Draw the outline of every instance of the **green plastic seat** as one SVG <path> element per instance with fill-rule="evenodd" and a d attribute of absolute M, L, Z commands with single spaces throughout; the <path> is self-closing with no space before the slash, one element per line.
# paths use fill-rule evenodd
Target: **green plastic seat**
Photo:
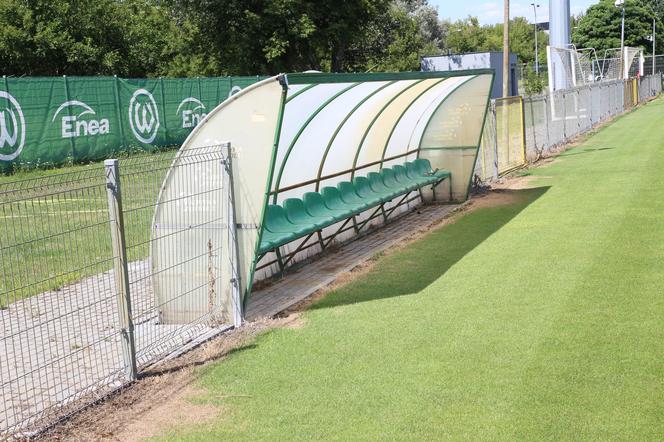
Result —
<path fill-rule="evenodd" d="M 427 177 L 421 174 L 419 170 L 416 165 L 412 162 L 406 162 L 405 165 L 407 171 L 408 177 L 416 183 L 419 188 L 431 182 L 431 177 Z"/>
<path fill-rule="evenodd" d="M 325 205 L 329 208 L 333 210 L 341 210 L 346 211 L 346 213 L 352 214 L 354 208 L 351 204 L 345 203 L 341 197 L 341 193 L 338 188 L 329 186 L 322 188 L 320 192 L 323 198 Z"/>
<path fill-rule="evenodd" d="M 305 226 L 297 225 L 289 221 L 286 215 L 284 208 L 278 205 L 268 205 L 267 210 L 265 228 L 273 233 L 280 233 L 291 234 L 296 237 L 307 233 L 309 229 Z"/>
<path fill-rule="evenodd" d="M 325 202 L 322 195 L 316 192 L 308 192 L 304 194 L 302 199 L 306 210 L 311 216 L 318 217 L 328 217 L 338 221 L 349 217 L 348 210 L 335 209 L 331 209 L 325 205 Z"/>
<path fill-rule="evenodd" d="M 309 232 L 321 229 L 335 222 L 334 217 L 330 216 L 316 217 L 311 215 L 307 212 L 303 200 L 296 198 L 290 198 L 283 201 L 282 205 L 286 212 L 287 219 L 292 223 L 308 226 Z"/>
<path fill-rule="evenodd" d="M 371 186 L 368 178 L 362 176 L 353 178 L 352 184 L 356 194 L 361 198 L 369 203 L 370 206 L 374 206 L 384 201 L 385 196 L 374 191 Z"/>
<path fill-rule="evenodd" d="M 383 176 L 376 172 L 371 172 L 366 176 L 373 191 L 382 197 L 384 201 L 388 201 L 401 192 L 390 188 L 386 186 L 383 180 Z"/>
<path fill-rule="evenodd" d="M 436 178 L 440 179 L 448 177 L 451 175 L 449 171 L 443 170 L 438 170 L 434 171 L 428 159 L 418 159 L 414 161 L 415 166 L 421 174 L 425 176 L 432 176 Z"/>
<path fill-rule="evenodd" d="M 348 204 L 350 208 L 354 213 L 358 213 L 362 211 L 367 209 L 373 205 L 371 201 L 362 197 L 357 193 L 354 185 L 349 182 L 345 181 L 337 184 L 337 187 L 340 193 L 340 197 L 344 203 Z"/>
<path fill-rule="evenodd" d="M 401 165 L 396 165 L 392 167 L 396 180 L 403 186 L 410 190 L 414 190 L 418 188 L 417 182 L 409 178 L 405 167 Z"/>
<path fill-rule="evenodd" d="M 397 181 L 395 171 L 391 168 L 385 168 L 380 171 L 380 174 L 386 187 L 396 192 L 397 196 L 406 193 L 410 190 L 409 186 L 405 186 Z"/>

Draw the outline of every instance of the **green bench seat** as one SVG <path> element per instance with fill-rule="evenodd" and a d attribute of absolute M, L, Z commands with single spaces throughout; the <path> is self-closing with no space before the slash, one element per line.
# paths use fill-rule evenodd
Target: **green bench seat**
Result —
<path fill-rule="evenodd" d="M 326 227 L 350 218 L 372 208 L 425 186 L 437 184 L 450 176 L 449 171 L 433 170 L 428 159 L 418 159 L 390 168 L 384 168 L 379 172 L 371 172 L 365 176 L 356 177 L 350 182 L 346 181 L 338 183 L 336 187 L 323 187 L 320 192 L 306 192 L 301 199 L 290 198 L 283 201 L 282 205 L 268 205 L 263 233 L 258 253 L 264 254 L 292 241 L 319 231 Z"/>

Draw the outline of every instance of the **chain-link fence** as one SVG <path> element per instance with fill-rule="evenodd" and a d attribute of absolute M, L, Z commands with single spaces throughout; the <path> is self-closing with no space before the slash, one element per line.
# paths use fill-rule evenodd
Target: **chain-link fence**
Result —
<path fill-rule="evenodd" d="M 482 180 L 490 180 L 538 158 L 548 151 L 568 142 L 606 120 L 629 110 L 636 105 L 662 93 L 662 74 L 640 78 L 620 81 L 603 82 L 572 89 L 557 91 L 551 94 L 528 97 L 522 100 L 518 97 L 493 101 L 488 113 L 475 173 Z M 523 117 L 519 119 L 519 111 Z"/>
<path fill-rule="evenodd" d="M 233 307 L 216 288 L 218 278 L 230 278 L 224 259 L 234 256 L 223 249 L 234 243 L 233 232 L 225 221 L 232 212 L 228 146 L 212 146 L 185 152 L 175 159 L 172 152 L 122 160 L 108 160 L 104 166 L 79 167 L 73 172 L 54 174 L 35 179 L 0 183 L 0 383 L 0 437 L 11 434 L 28 435 L 135 379 L 141 370 L 171 354 L 229 328 L 234 322 Z M 176 280 L 160 278 L 162 271 L 187 277 L 193 272 L 205 275 L 205 284 L 184 292 Z M 157 210 L 195 214 L 180 225 L 154 225 L 153 216 Z M 186 312 L 190 303 L 204 298 L 206 306 L 188 309 L 197 312 L 182 320 L 164 320 L 163 314 L 173 302 Z M 160 194 L 164 180 L 173 168 L 186 172 L 187 180 L 174 184 L 178 190 L 169 198 Z M 183 234 L 197 228 L 204 240 L 197 244 L 187 244 L 188 254 L 180 253 Z M 190 184 L 201 179 L 202 169 L 206 176 L 206 193 L 203 198 Z M 153 256 L 156 242 L 161 250 L 169 250 L 168 256 Z M 158 279 L 162 290 L 154 290 Z"/>

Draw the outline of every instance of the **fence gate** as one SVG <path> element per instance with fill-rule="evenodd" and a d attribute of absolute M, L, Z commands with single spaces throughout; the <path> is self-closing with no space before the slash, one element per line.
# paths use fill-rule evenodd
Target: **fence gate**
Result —
<path fill-rule="evenodd" d="M 482 140 L 481 150 L 479 154 L 481 171 L 477 174 L 483 179 L 493 178 L 522 166 L 526 163 L 523 98 L 519 96 L 495 99 L 488 115 Z"/>
<path fill-rule="evenodd" d="M 9 435 L 28 436 L 135 379 L 147 367 L 241 322 L 239 295 L 230 149 L 229 145 L 215 145 L 180 153 L 168 152 L 119 160 L 107 160 L 104 166 L 81 167 L 72 172 L 49 174 L 39 178 L 0 184 L 0 439 Z M 171 179 L 167 196 L 162 189 L 166 179 Z"/>

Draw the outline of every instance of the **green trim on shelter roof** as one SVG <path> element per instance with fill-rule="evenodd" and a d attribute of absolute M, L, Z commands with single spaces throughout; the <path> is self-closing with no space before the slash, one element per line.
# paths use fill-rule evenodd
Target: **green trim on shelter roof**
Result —
<path fill-rule="evenodd" d="M 287 98 L 286 103 L 290 102 L 292 100 L 302 94 L 306 92 L 310 89 L 316 86 L 318 84 L 310 84 L 295 92 Z"/>
<path fill-rule="evenodd" d="M 295 85 L 300 84 L 335 83 L 367 82 L 380 81 L 421 80 L 435 78 L 447 78 L 476 75 L 494 75 L 494 70 L 490 69 L 477 69 L 479 70 L 420 72 L 396 72 L 374 73 L 297 73 L 285 74 L 287 84 Z"/>
<path fill-rule="evenodd" d="M 430 150 L 464 150 L 475 149 L 478 147 L 474 145 L 470 146 L 453 146 L 431 147 L 425 147 L 418 149 L 423 151 Z"/>

